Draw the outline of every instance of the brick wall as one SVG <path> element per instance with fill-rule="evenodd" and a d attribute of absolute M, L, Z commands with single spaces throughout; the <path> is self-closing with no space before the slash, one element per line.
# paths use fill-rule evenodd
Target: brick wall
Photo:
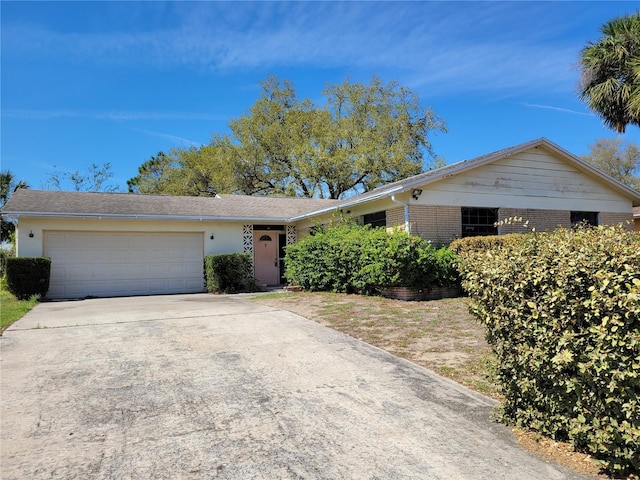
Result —
<path fill-rule="evenodd" d="M 433 242 L 448 244 L 454 239 L 461 237 L 461 208 L 457 206 L 443 206 L 411 205 L 410 210 L 411 232 Z M 501 234 L 514 233 L 524 233 L 535 227 L 536 231 L 552 231 L 560 226 L 571 227 L 571 211 L 565 210 L 520 209 L 499 208 L 499 220 L 503 221 L 511 217 L 522 217 L 522 221 L 509 224 L 503 224 L 500 228 Z M 404 227 L 404 210 L 401 206 L 387 211 L 387 227 Z M 611 225 L 625 222 L 632 219 L 631 214 L 610 213 L 602 212 L 600 216 L 600 224 Z M 528 226 L 522 226 L 526 220 L 530 220 Z M 628 224 L 629 229 L 633 228 L 632 224 Z"/>
<path fill-rule="evenodd" d="M 562 210 L 515 209 L 504 208 L 500 208 L 499 213 L 499 220 L 503 221 L 511 217 L 522 217 L 522 222 L 516 222 L 512 224 L 503 224 L 500 228 L 501 234 L 514 233 L 522 233 L 530 230 L 535 226 L 536 231 L 550 231 L 555 229 L 559 226 L 568 228 L 571 227 L 571 212 Z M 633 225 L 625 223 L 633 218 L 631 214 L 601 212 L 599 218 L 600 225 L 613 225 L 623 223 L 631 229 Z M 523 224 L 528 218 L 529 222 L 528 227 L 524 229 Z"/>
<path fill-rule="evenodd" d="M 410 205 L 410 217 L 412 233 L 420 236 L 424 239 L 436 244 L 441 243 L 448 244 L 453 240 L 460 237 L 462 232 L 462 227 L 461 208 L 456 206 L 416 205 Z"/>
<path fill-rule="evenodd" d="M 460 238 L 462 231 L 461 206 L 410 205 L 410 211 L 411 233 L 417 235 L 436 244 L 449 244 L 454 238 Z M 550 231 L 555 229 L 560 225 L 564 227 L 570 227 L 571 211 L 559 210 L 499 208 L 499 220 L 503 221 L 511 217 L 522 217 L 523 221 L 510 224 L 503 224 L 500 228 L 501 234 L 514 233 L 524 233 L 535 227 L 536 231 Z M 404 208 L 399 206 L 386 211 L 386 227 L 404 230 Z M 611 213 L 601 212 L 600 217 L 600 223 L 606 225 L 623 223 L 633 230 L 633 225 L 625 223 L 632 219 L 632 214 Z M 310 228 L 301 228 L 297 232 L 299 239 L 309 234 Z M 530 220 L 528 226 L 524 228 L 523 224 L 526 220 Z"/>
<path fill-rule="evenodd" d="M 404 207 L 397 207 L 386 210 L 386 224 L 387 228 L 395 228 L 404 231 L 404 223 L 405 225 L 404 216 Z"/>
<path fill-rule="evenodd" d="M 622 224 L 629 230 L 634 230 L 633 221 L 633 215 L 631 212 L 627 214 L 623 213 L 615 213 L 601 212 L 599 220 L 602 225 L 613 225 Z"/>
<path fill-rule="evenodd" d="M 550 231 L 555 229 L 559 226 L 567 227 L 571 227 L 571 215 L 570 211 L 560 210 L 521 209 L 504 208 L 499 208 L 499 220 L 503 221 L 513 217 L 522 217 L 522 222 L 517 222 L 510 224 L 503 224 L 500 228 L 500 234 L 517 233 L 523 233 L 529 231 L 533 228 L 537 231 Z M 524 228 L 523 223 L 529 220 L 528 226 Z"/>

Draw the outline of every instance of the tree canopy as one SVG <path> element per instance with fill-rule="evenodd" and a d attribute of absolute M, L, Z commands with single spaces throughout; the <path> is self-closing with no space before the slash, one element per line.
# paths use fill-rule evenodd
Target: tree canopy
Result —
<path fill-rule="evenodd" d="M 580 98 L 603 120 L 606 126 L 620 133 L 624 133 L 628 124 L 640 126 L 640 11 L 635 14 L 619 17 L 605 23 L 601 29 L 603 36 L 596 42 L 589 42 L 581 53 L 580 63 L 582 71 L 579 87 Z"/>
<path fill-rule="evenodd" d="M 141 165 L 137 176 L 127 181 L 130 191 L 145 193 L 169 193 L 179 195 L 207 195 L 212 193 L 240 193 L 252 195 L 280 195 L 336 199 L 370 190 L 384 184 L 414 175 L 423 171 L 425 156 L 441 165 L 442 160 L 435 157 L 429 138 L 431 132 L 446 131 L 445 122 L 429 108 L 423 108 L 416 94 L 395 82 L 385 83 L 375 76 L 369 84 L 345 82 L 327 86 L 323 93 L 326 102 L 320 106 L 311 100 L 298 98 L 292 82 L 273 76 L 261 83 L 262 90 L 258 99 L 243 115 L 229 121 L 230 135 L 215 135 L 210 145 L 197 148 L 172 150 L 169 155 L 159 154 Z"/>
<path fill-rule="evenodd" d="M 138 169 L 138 175 L 126 181 L 130 192 L 150 194 L 162 194 L 200 196 L 214 196 L 219 193 L 232 193 L 236 191 L 234 175 L 234 165 L 235 151 L 228 138 L 224 137 L 213 137 L 211 144 L 199 148 L 193 147 L 186 149 L 173 149 L 167 154 L 160 152 L 142 164 Z"/>
<path fill-rule="evenodd" d="M 108 183 L 110 179 L 114 177 L 114 173 L 111 170 L 111 164 L 107 162 L 100 166 L 95 163 L 90 164 L 84 171 L 77 170 L 73 171 L 60 171 L 56 169 L 49 177 L 46 182 L 47 189 L 58 189 L 56 190 L 70 189 L 75 191 L 104 192 L 118 192 L 120 188 L 116 185 Z"/>
<path fill-rule="evenodd" d="M 591 151 L 588 155 L 582 156 L 582 159 L 633 189 L 640 191 L 640 146 L 632 142 L 624 143 L 618 138 L 606 138 L 598 140 L 590 146 Z"/>
<path fill-rule="evenodd" d="M 0 173 L 0 209 L 2 209 L 11 196 L 12 193 L 21 188 L 29 188 L 28 184 L 24 181 L 17 181 L 14 175 L 11 171 L 7 170 Z M 6 241 L 11 240 L 12 235 L 15 230 L 15 226 L 12 222 L 6 221 L 3 217 L 0 221 L 0 241 Z"/>

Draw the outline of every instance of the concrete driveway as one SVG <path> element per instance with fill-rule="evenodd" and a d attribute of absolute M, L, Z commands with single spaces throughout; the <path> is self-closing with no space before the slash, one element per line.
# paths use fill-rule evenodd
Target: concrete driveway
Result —
<path fill-rule="evenodd" d="M 294 314 L 254 303 L 245 297 L 198 294 L 42 303 L 1 336 L 1 479 L 272 479 L 287 478 L 322 479 L 578 479 L 583 477 L 547 463 L 518 448 L 508 429 L 489 420 L 494 402 L 429 371 Z"/>

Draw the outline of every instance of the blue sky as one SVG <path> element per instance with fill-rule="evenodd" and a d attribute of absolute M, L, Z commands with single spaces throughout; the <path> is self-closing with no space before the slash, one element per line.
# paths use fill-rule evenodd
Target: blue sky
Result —
<path fill-rule="evenodd" d="M 292 2 L 1 2 L 1 168 L 41 189 L 53 171 L 85 170 L 91 163 L 111 162 L 115 184 L 126 190 L 126 180 L 136 175 L 138 166 L 161 150 L 208 143 L 212 133 L 226 133 L 228 121 L 243 114 L 259 98 L 259 82 L 273 74 L 293 82 L 300 97 L 322 102 L 323 87 L 346 80 L 368 82 L 373 74 L 408 87 L 447 122 L 449 131 L 430 138 L 436 153 L 452 163 L 544 136 L 577 155 L 586 154 L 595 139 L 617 136 L 580 102 L 576 93 L 579 53 L 587 41 L 597 41 L 604 21 L 640 10 L 640 2 Z M 640 128 L 630 126 L 622 139 L 640 143 Z"/>

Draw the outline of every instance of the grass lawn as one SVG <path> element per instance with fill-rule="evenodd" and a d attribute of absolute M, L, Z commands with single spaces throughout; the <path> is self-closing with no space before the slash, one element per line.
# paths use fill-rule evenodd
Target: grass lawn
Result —
<path fill-rule="evenodd" d="M 10 292 L 9 294 L 3 279 L 0 283 L 0 334 L 13 323 L 22 317 L 36 305 L 38 301 L 37 297 L 35 296 L 28 300 L 17 300 Z"/>

